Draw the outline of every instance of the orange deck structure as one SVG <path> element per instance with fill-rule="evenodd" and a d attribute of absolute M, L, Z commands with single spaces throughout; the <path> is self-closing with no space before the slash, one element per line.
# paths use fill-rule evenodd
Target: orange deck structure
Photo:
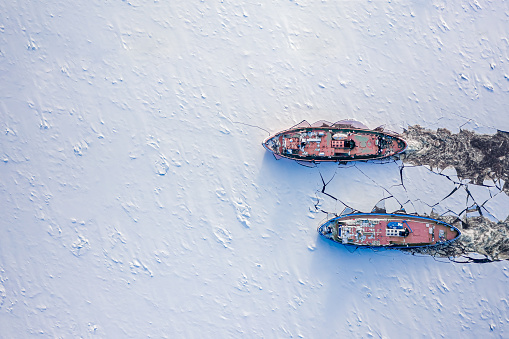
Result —
<path fill-rule="evenodd" d="M 394 133 L 385 132 L 381 129 L 371 130 L 358 122 L 348 121 L 341 121 L 333 124 L 323 121 L 311 125 L 305 121 L 293 127 L 268 138 L 263 142 L 263 146 L 277 157 L 282 157 L 296 160 L 309 161 L 349 161 L 378 159 L 388 157 L 402 152 L 407 147 L 406 142 Z"/>
<path fill-rule="evenodd" d="M 448 243 L 457 239 L 460 235 L 460 231 L 455 227 L 435 219 L 413 215 L 399 214 L 371 213 L 357 213 L 348 215 L 336 217 L 327 221 L 318 227 L 318 232 L 325 237 L 341 244 L 350 245 L 372 247 L 422 247 Z"/>

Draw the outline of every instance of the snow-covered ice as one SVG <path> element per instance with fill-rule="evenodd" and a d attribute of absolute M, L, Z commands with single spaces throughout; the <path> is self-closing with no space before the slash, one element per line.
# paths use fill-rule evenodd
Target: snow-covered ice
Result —
<path fill-rule="evenodd" d="M 373 128 L 382 125 L 398 132 L 416 123 L 426 128 L 470 129 L 482 134 L 509 129 L 509 50 L 508 1 L 376 1 L 160 1 L 130 0 L 56 3 L 7 2 L 0 4 L 0 211 L 0 337 L 222 337 L 307 338 L 344 337 L 507 337 L 509 329 L 508 283 L 509 267 L 506 261 L 480 265 L 453 263 L 391 251 L 358 250 L 354 252 L 319 237 L 316 228 L 325 214 L 316 211 L 315 204 L 336 210 L 344 207 L 322 191 L 324 182 L 331 180 L 323 191 L 354 208 L 365 209 L 385 197 L 389 206 L 423 213 L 441 206 L 457 213 L 472 197 L 496 218 L 507 216 L 507 196 L 493 185 L 473 188 L 471 183 L 458 182 L 458 193 L 444 199 L 456 186 L 425 167 L 404 169 L 403 188 L 398 163 L 324 164 L 312 169 L 287 160 L 276 161 L 260 144 L 269 131 L 274 133 L 303 121 L 356 119 Z"/>

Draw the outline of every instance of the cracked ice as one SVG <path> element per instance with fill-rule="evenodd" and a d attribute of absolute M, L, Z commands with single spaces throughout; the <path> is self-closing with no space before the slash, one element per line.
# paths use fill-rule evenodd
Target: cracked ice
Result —
<path fill-rule="evenodd" d="M 322 187 L 316 194 L 317 198 L 315 209 L 323 213 L 337 215 L 345 209 L 366 212 L 373 210 L 391 212 L 405 212 L 411 214 L 427 215 L 454 225 L 463 232 L 459 240 L 448 246 L 407 250 L 415 254 L 428 254 L 438 257 L 448 257 L 455 261 L 482 262 L 509 259 L 509 170 L 509 133 L 499 131 L 493 135 L 482 135 L 462 130 L 456 135 L 445 129 L 434 131 L 426 130 L 419 126 L 411 126 L 402 135 L 410 144 L 410 150 L 397 159 L 333 166 L 325 166 L 320 168 Z"/>

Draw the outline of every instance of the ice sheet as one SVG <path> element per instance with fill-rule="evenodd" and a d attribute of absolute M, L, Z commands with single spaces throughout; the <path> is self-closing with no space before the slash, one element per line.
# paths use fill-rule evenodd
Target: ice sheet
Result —
<path fill-rule="evenodd" d="M 303 121 L 354 119 L 373 127 L 383 125 L 398 132 L 418 124 L 427 129 L 446 128 L 456 134 L 463 128 L 487 134 L 494 129 L 509 131 L 507 65 L 508 3 L 504 1 L 295 1 L 223 2 L 129 0 L 93 2 L 1 2 L 0 7 L 0 215 L 0 328 L 2 337 L 99 337 L 103 338 L 144 337 L 212 337 L 315 338 L 352 337 L 508 337 L 507 294 L 508 267 L 505 261 L 482 265 L 442 262 L 435 258 L 390 251 L 352 250 L 320 238 L 315 229 L 326 213 L 314 211 L 317 191 L 336 173 L 324 191 L 358 209 L 370 208 L 384 196 L 391 209 L 399 204 L 421 211 L 450 192 L 451 184 L 422 170 L 425 182 L 437 190 L 422 186 L 413 175 L 400 183 L 400 163 L 366 163 L 350 167 L 333 164 L 309 168 L 287 160 L 276 161 L 260 144 L 267 136 Z M 489 225 L 484 238 L 503 245 L 502 231 Z M 504 212 L 505 199 L 485 206 L 495 214 Z M 496 180 L 490 191 L 494 197 L 504 184 Z"/>

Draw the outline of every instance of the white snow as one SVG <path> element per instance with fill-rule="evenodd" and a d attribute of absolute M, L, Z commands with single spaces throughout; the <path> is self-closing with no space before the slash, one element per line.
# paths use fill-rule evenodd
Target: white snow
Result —
<path fill-rule="evenodd" d="M 484 204 L 483 207 L 497 220 L 505 220 L 509 215 L 509 208 L 508 210 L 509 202 L 509 196 L 508 196 L 502 192 L 500 192 L 491 199 Z"/>
<path fill-rule="evenodd" d="M 319 237 L 315 228 L 326 215 L 313 211 L 323 180 L 349 175 L 325 190 L 357 208 L 369 207 L 388 194 L 418 200 L 428 203 L 444 198 L 441 176 L 426 176 L 426 188 L 418 176 L 408 179 L 427 196 L 412 195 L 399 188 L 399 166 L 369 163 L 343 168 L 329 163 L 311 169 L 286 160 L 276 161 L 260 144 L 267 134 L 262 128 L 274 133 L 303 121 L 355 119 L 374 127 L 381 125 L 397 131 L 415 123 L 427 128 L 445 127 L 457 133 L 461 125 L 477 131 L 509 130 L 509 48 L 508 1 L 375 1 L 157 1 L 129 0 L 80 2 L 3 2 L 0 6 L 0 208 L 0 328 L 2 337 L 193 337 L 219 338 L 434 337 L 508 337 L 509 327 L 507 285 L 509 270 L 507 262 L 480 265 L 448 263 L 391 251 L 349 250 Z M 507 201 L 500 196 L 490 211 L 507 211 Z"/>

